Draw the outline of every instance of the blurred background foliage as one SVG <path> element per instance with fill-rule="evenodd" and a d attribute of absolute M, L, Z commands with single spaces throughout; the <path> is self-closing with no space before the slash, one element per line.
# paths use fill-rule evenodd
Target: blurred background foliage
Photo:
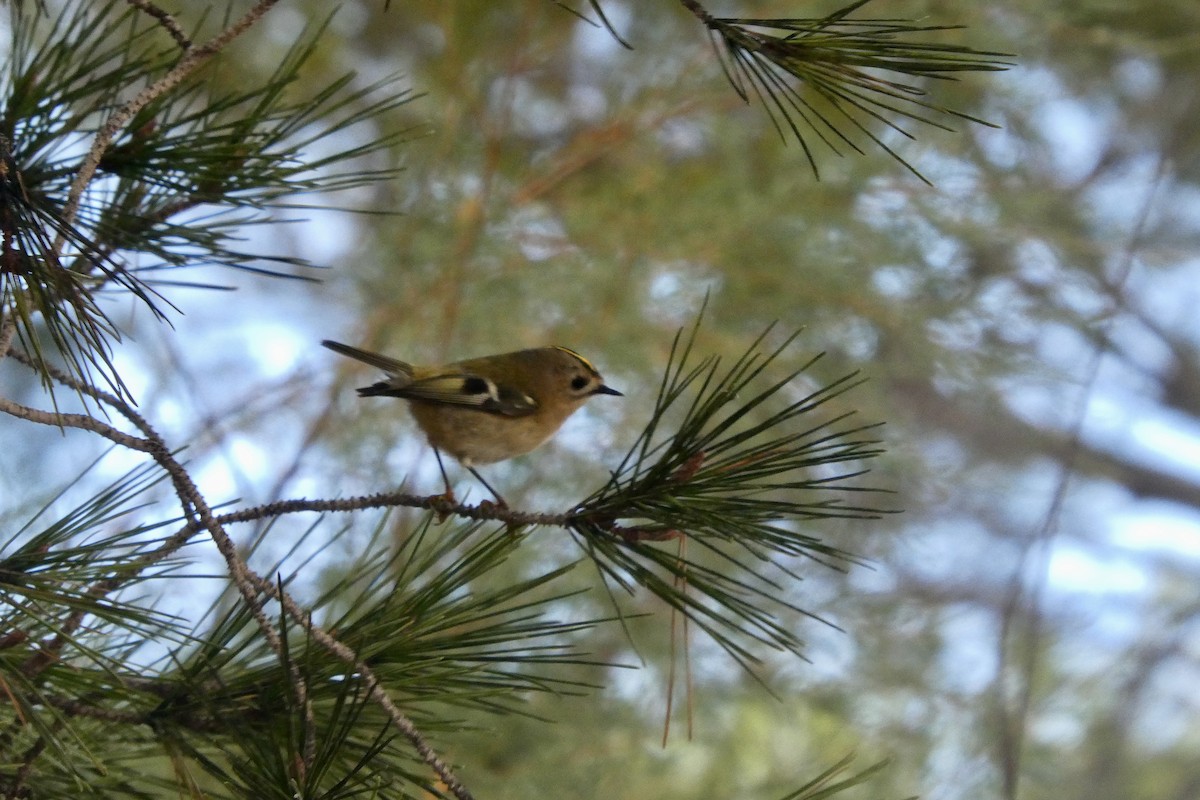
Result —
<path fill-rule="evenodd" d="M 658 748 L 668 670 L 668 619 L 660 605 L 634 597 L 636 655 L 617 626 L 596 627 L 579 646 L 597 658 L 647 666 L 580 676 L 606 685 L 588 696 L 533 696 L 528 717 L 465 715 L 476 730 L 438 732 L 437 743 L 482 797 L 776 797 L 796 786 L 798 764 L 830 764 L 850 750 L 894 761 L 871 785 L 873 796 L 1192 799 L 1200 786 L 1200 416 L 1200 92 L 1200 7 L 1190 0 L 962 3 L 885 0 L 867 6 L 873 14 L 968 26 L 946 39 L 1016 54 L 1017 69 L 935 86 L 940 101 L 1003 126 L 883 138 L 935 184 L 930 189 L 880 151 L 840 158 L 818 153 L 823 179 L 815 182 L 801 151 L 729 88 L 699 23 L 675 2 L 604 2 L 606 15 L 632 48 L 547 1 L 345 3 L 330 19 L 303 74 L 315 88 L 352 69 L 361 88 L 397 71 L 418 96 L 373 123 L 405 136 L 366 159 L 374 169 L 403 169 L 395 179 L 312 200 L 370 213 L 285 209 L 246 233 L 254 250 L 293 255 L 321 268 L 294 268 L 321 283 L 285 281 L 203 264 L 179 274 L 237 290 L 170 289 L 172 331 L 135 304 L 114 297 L 105 312 L 126 334 L 113 359 L 141 408 L 186 454 L 212 502 L 439 488 L 433 458 L 395 404 L 358 401 L 351 388 L 373 377 L 315 346 L 326 336 L 422 362 L 558 342 L 587 354 L 627 399 L 587 408 L 545 449 L 488 473 L 516 508 L 560 509 L 594 491 L 646 421 L 673 334 L 711 296 L 698 350 L 735 356 L 771 321 L 805 327 L 795 359 L 826 350 L 817 374 L 828 380 L 859 368 L 871 378 L 848 399 L 865 421 L 885 420 L 888 455 L 875 465 L 870 483 L 894 488 L 905 513 L 879 521 L 817 522 L 813 533 L 872 562 L 841 573 L 813 566 L 793 595 L 840 629 L 807 622 L 808 663 L 766 654 L 761 686 L 702 638 L 692 642 L 696 738 L 686 742 L 678 691 L 670 745 Z M 79 435 L 5 424 L 0 488 L 8 520 L 43 502 L 100 446 Z M 329 15 L 327 3 L 292 0 L 222 55 L 206 79 L 233 88 L 270 73 L 294 41 Z M 535 532 L 496 579 L 539 573 L 576 556 L 559 531 Z M 714 15 L 777 17 L 824 14 L 834 7 L 784 1 L 711 4 Z M 563 617 L 586 618 L 609 613 L 596 592 L 561 601 Z M 315 561 L 333 582 L 356 550 L 352 535 Z M 293 521 L 271 528 L 259 550 L 286 552 Z M 32 402 L 39 389 L 5 373 L 8 394 Z M 171 9 L 195 27 L 200 9 Z"/>

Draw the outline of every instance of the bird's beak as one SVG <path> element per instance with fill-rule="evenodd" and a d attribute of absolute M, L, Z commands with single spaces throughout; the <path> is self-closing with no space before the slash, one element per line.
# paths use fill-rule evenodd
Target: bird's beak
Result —
<path fill-rule="evenodd" d="M 592 394 L 600 394 L 616 396 L 624 396 L 622 392 L 619 391 L 602 384 L 594 390 Z"/>

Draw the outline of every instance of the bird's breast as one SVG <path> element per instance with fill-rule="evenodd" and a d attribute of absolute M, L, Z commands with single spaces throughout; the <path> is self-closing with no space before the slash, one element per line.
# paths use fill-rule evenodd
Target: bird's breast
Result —
<path fill-rule="evenodd" d="M 412 416 L 426 435 L 431 445 L 468 465 L 490 464 L 527 453 L 539 446 L 561 426 L 562 420 L 549 420 L 536 414 L 522 417 L 510 417 L 469 408 L 460 408 L 441 404 L 412 401 L 409 405 Z"/>

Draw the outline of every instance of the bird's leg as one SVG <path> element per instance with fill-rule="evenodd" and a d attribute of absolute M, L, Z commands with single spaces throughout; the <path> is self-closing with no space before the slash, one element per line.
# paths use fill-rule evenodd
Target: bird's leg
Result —
<path fill-rule="evenodd" d="M 453 505 L 458 503 L 453 491 L 442 460 L 438 448 L 434 447 L 433 451 L 443 479 L 445 490 L 443 494 L 439 496 L 434 496 L 434 499 L 438 499 L 445 500 L 448 504 Z"/>
<path fill-rule="evenodd" d="M 506 502 L 502 497 L 482 476 L 474 467 L 464 464 L 474 477 L 482 483 L 493 495 L 496 499 L 496 506 L 500 508 L 509 508 Z"/>

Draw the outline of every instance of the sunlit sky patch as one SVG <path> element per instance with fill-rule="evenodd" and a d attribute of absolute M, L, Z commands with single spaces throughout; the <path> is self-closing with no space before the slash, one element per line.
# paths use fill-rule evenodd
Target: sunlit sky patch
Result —
<path fill-rule="evenodd" d="M 1114 555 L 1105 557 L 1070 544 L 1059 542 L 1053 549 L 1048 568 L 1048 578 L 1051 584 L 1060 589 L 1086 593 L 1109 594 L 1137 593 L 1148 588 L 1148 577 L 1142 567 L 1127 558 Z"/>
<path fill-rule="evenodd" d="M 1116 516 L 1111 520 L 1113 527 L 1113 540 L 1116 545 L 1132 550 L 1145 551 L 1159 551 L 1200 560 L 1200 515 L 1184 512 L 1178 507 L 1163 502 L 1143 509 L 1136 513 L 1126 512 Z"/>

